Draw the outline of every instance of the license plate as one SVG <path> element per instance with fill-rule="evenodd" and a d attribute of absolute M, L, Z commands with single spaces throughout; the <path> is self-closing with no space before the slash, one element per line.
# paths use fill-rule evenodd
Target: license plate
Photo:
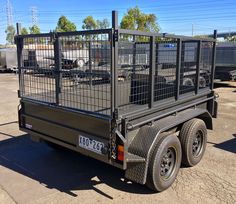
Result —
<path fill-rule="evenodd" d="M 102 153 L 101 151 L 104 146 L 104 143 L 91 139 L 87 137 L 83 136 L 80 135 L 79 138 L 79 146 L 85 149 L 95 152 L 99 154 L 103 154 Z"/>

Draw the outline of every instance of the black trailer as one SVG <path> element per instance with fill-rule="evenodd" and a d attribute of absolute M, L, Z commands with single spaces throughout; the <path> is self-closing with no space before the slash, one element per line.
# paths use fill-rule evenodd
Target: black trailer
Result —
<path fill-rule="evenodd" d="M 234 42 L 219 42 L 218 44 L 217 42 L 216 53 L 216 62 L 215 75 L 215 79 L 219 79 L 223 81 L 225 81 L 236 80 L 236 43 Z"/>
<path fill-rule="evenodd" d="M 210 38 L 206 39 L 119 29 L 116 11 L 112 12 L 112 28 L 110 29 L 28 35 L 18 35 L 15 40 L 17 45 L 20 90 L 19 91 L 20 102 L 19 111 L 19 121 L 20 129 L 30 134 L 34 141 L 45 141 L 49 144 L 62 146 L 125 170 L 125 177 L 135 182 L 146 185 L 156 191 L 163 191 L 175 181 L 181 162 L 186 166 L 195 166 L 201 159 L 205 151 L 207 139 L 207 129 L 213 129 L 212 118 L 217 116 L 217 105 L 213 88 L 216 43 L 215 39 Z M 62 53 L 67 51 L 73 59 L 80 58 L 78 49 L 88 49 L 86 58 L 88 62 L 85 66 L 74 69 L 64 69 Z M 24 67 L 24 60 L 30 61 L 27 49 L 41 49 L 40 54 L 42 60 L 40 64 L 31 62 Z M 125 58 L 125 53 L 128 55 L 132 54 L 132 60 L 127 64 Z M 51 67 L 49 61 L 53 52 L 54 66 Z M 92 54 L 90 47 L 97 47 L 96 55 Z M 186 82 L 191 74 L 191 82 Z M 73 75 L 78 76 L 75 82 Z M 200 82 L 204 78 L 204 85 Z M 33 71 L 37 68 L 37 72 Z"/>

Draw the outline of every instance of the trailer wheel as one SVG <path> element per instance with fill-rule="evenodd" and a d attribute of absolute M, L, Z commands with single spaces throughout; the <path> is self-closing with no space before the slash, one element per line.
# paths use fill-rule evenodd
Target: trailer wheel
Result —
<path fill-rule="evenodd" d="M 165 135 L 160 139 L 155 148 L 151 159 L 149 165 L 149 169 L 147 181 L 146 185 L 151 189 L 155 191 L 160 192 L 166 189 L 172 185 L 178 173 L 180 167 L 182 154 L 180 141 L 179 140 L 175 135 Z"/>
<path fill-rule="evenodd" d="M 206 79 L 205 78 L 201 76 L 199 79 L 199 87 L 201 88 L 205 88 L 206 86 Z"/>
<path fill-rule="evenodd" d="M 76 59 L 74 63 L 75 65 L 75 67 L 83 68 L 84 64 L 85 64 L 83 59 Z"/>
<path fill-rule="evenodd" d="M 192 79 L 190 78 L 184 78 L 183 81 L 183 85 L 186 86 L 194 86 L 194 83 Z"/>
<path fill-rule="evenodd" d="M 181 142 L 182 150 L 183 154 L 182 155 L 182 163 L 186 166 L 191 167 L 199 163 L 203 156 L 206 148 L 207 138 L 207 129 L 205 124 L 203 120 L 197 119 L 196 118 L 184 123 L 180 131 L 179 137 Z"/>

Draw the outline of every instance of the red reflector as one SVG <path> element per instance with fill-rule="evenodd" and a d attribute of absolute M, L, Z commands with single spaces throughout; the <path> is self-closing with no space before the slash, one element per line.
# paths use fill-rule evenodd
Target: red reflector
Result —
<path fill-rule="evenodd" d="M 124 146 L 120 145 L 118 145 L 118 160 L 123 161 L 124 159 Z"/>

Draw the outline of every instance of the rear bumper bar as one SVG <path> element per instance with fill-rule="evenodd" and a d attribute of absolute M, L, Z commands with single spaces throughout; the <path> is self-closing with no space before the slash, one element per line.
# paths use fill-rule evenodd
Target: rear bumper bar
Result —
<path fill-rule="evenodd" d="M 53 137 L 39 133 L 29 129 L 20 127 L 20 130 L 29 134 L 34 141 L 36 140 L 39 141 L 48 141 L 57 144 L 66 148 L 82 154 L 103 162 L 121 169 L 123 169 L 123 165 L 112 161 L 113 160 L 110 160 L 107 154 L 105 155 L 103 155 L 97 154 L 93 152 L 82 148 L 65 142 L 57 139 Z"/>

